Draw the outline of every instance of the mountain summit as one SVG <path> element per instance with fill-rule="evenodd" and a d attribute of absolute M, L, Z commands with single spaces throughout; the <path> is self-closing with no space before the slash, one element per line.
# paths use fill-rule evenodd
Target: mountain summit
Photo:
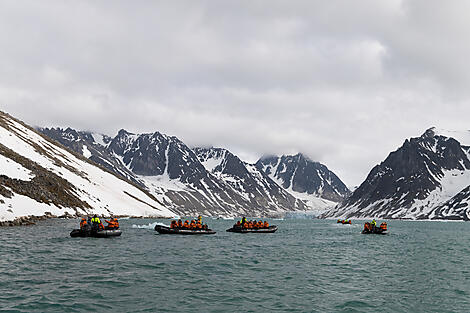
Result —
<path fill-rule="evenodd" d="M 450 133 L 457 134 L 457 132 L 444 132 L 430 127 L 421 137 L 407 139 L 401 147 L 392 153 L 381 163 L 373 168 L 363 183 L 356 189 L 352 195 L 325 216 L 338 216 L 363 218 L 368 217 L 417 219 L 467 219 L 469 215 L 467 211 L 462 212 L 462 201 L 468 198 L 468 187 L 470 183 L 470 172 L 469 147 L 462 144 L 455 139 L 446 135 Z M 469 134 L 459 133 L 461 138 L 466 138 Z"/>

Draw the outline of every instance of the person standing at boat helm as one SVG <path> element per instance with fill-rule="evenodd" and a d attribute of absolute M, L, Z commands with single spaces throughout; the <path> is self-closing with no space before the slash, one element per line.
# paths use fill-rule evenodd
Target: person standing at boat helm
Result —
<path fill-rule="evenodd" d="M 98 218 L 96 214 L 95 214 L 91 220 L 91 221 L 93 228 L 94 229 L 98 229 L 100 226 L 101 222 L 99 218 Z"/>
<path fill-rule="evenodd" d="M 200 214 L 198 217 L 198 223 L 202 224 L 202 217 Z"/>
<path fill-rule="evenodd" d="M 246 224 L 246 218 L 243 216 L 241 220 L 241 221 L 242 226 L 245 222 Z"/>
<path fill-rule="evenodd" d="M 375 228 L 377 223 L 376 222 L 374 218 L 371 223 L 372 228 Z"/>

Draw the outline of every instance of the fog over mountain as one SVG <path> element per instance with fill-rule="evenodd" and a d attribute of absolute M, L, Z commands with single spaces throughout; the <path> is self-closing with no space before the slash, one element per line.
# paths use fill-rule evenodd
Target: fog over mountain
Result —
<path fill-rule="evenodd" d="M 369 171 L 407 138 L 418 136 L 431 126 L 447 129 L 469 129 L 465 117 L 470 115 L 469 94 L 470 72 L 466 61 L 470 51 L 468 35 L 470 3 L 459 1 L 416 0 L 308 1 L 179 1 L 175 2 L 147 1 L 85 1 L 67 2 L 47 0 L 42 1 L 1 1 L 0 13 L 0 110 L 6 111 L 31 125 L 71 127 L 75 129 L 96 131 L 113 137 L 121 127 L 134 133 L 149 133 L 156 129 L 179 138 L 190 146 L 214 146 L 226 148 L 244 161 L 253 163 L 263 155 L 292 155 L 300 151 L 313 160 L 326 164 L 350 187 L 360 185 Z"/>

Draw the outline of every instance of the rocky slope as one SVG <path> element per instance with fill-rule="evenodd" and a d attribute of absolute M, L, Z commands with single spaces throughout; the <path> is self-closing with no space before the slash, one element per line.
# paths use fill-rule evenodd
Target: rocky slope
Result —
<path fill-rule="evenodd" d="M 299 201 L 281 189 L 265 175 L 259 172 L 252 166 L 245 164 L 232 154 L 227 166 L 222 172 L 206 168 L 200 159 L 202 150 L 197 148 L 194 152 L 177 138 L 156 132 L 149 134 L 133 134 L 123 130 L 119 131 L 116 137 L 97 143 L 89 133 L 70 130 L 52 129 L 42 129 L 41 131 L 87 157 L 95 159 L 101 164 L 110 164 L 109 168 L 119 175 L 124 175 L 144 187 L 171 210 L 183 215 L 192 215 L 196 214 L 233 216 L 246 215 L 279 215 L 286 211 L 307 209 L 303 201 Z M 223 171 L 227 171 L 234 166 L 231 179 Z M 234 183 L 233 178 L 238 176 L 238 184 Z M 69 133 L 79 134 L 79 137 L 69 135 Z M 83 146 L 87 147 L 85 155 Z"/>
<path fill-rule="evenodd" d="M 373 168 L 365 180 L 348 199 L 324 216 L 329 217 L 352 217 L 363 218 L 367 217 L 390 218 L 419 219 L 467 219 L 468 193 L 468 187 L 470 183 L 470 171 L 469 148 L 455 139 L 448 136 L 449 132 L 441 132 L 433 128 L 426 131 L 422 136 L 408 140 L 397 150 L 393 152 L 380 164 Z"/>
<path fill-rule="evenodd" d="M 101 168 L 68 150 L 59 144 L 38 133 L 23 123 L 0 111 L 0 221 L 8 221 L 23 216 L 33 215 L 38 216 L 69 216 L 94 213 L 109 215 L 153 216 L 170 217 L 175 214 L 166 208 L 154 197 L 127 181 Z"/>

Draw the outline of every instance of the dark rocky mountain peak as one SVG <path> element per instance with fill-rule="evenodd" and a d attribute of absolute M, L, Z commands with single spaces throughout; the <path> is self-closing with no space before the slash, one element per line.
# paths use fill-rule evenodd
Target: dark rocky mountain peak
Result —
<path fill-rule="evenodd" d="M 297 155 L 269 156 L 262 157 L 256 164 L 257 168 L 263 171 L 280 184 L 286 189 L 301 193 L 306 193 L 312 195 L 316 195 L 322 198 L 336 202 L 340 201 L 350 193 L 345 184 L 332 172 L 324 165 L 318 162 L 313 161 L 302 153 L 295 154 Z"/>
<path fill-rule="evenodd" d="M 468 158 L 468 147 L 463 146 L 456 140 L 436 133 L 434 128 L 430 128 L 419 137 L 407 139 L 400 148 L 393 152 L 382 162 L 373 168 L 365 180 L 346 201 L 336 208 L 334 215 L 353 217 L 371 217 L 369 216 L 392 218 L 429 218 L 432 214 L 432 208 L 441 202 L 447 200 L 455 188 L 462 189 L 466 186 L 467 172 L 470 168 L 470 162 Z"/>

